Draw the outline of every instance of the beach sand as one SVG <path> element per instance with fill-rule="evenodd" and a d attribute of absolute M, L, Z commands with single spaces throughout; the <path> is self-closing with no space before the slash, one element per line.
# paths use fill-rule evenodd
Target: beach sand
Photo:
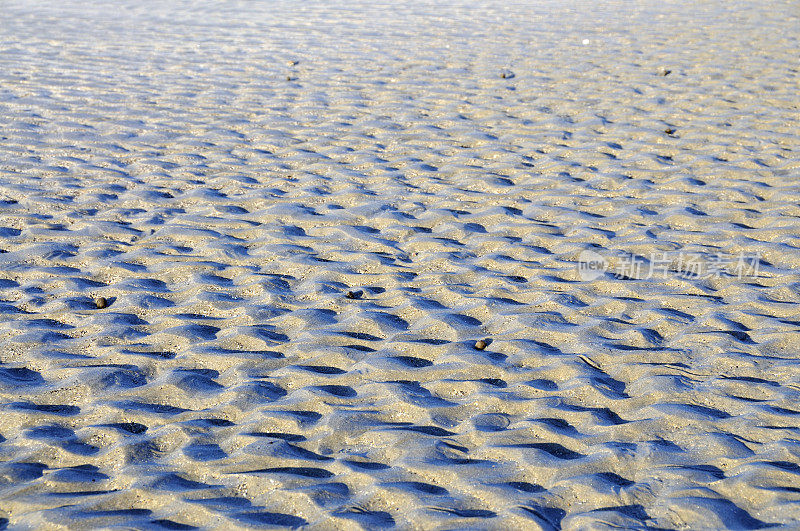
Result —
<path fill-rule="evenodd" d="M 800 526 L 800 156 L 797 55 L 800 20 L 796 2 L 625 2 L 371 2 L 11 1 L 2 2 L 0 40 L 0 524 L 17 529 L 302 527 L 317 529 L 449 529 L 758 528 L 771 525 Z M 708 267 L 715 258 L 756 256 L 746 274 L 688 274 L 683 259 L 699 257 Z M 606 269 L 589 280 L 577 269 L 584 256 L 602 257 Z M 670 266 L 649 275 L 662 253 Z M 647 271 L 622 272 L 635 258 Z"/>

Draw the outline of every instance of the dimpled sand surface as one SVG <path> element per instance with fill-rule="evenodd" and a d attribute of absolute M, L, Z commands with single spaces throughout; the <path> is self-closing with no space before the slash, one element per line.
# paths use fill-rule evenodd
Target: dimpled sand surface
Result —
<path fill-rule="evenodd" d="M 800 172 L 797 50 L 800 21 L 797 2 L 545 1 L 511 5 L 499 0 L 430 2 L 82 1 L 39 2 L 7 0 L 0 5 L 0 525 L 18 529 L 304 527 L 319 529 L 753 528 L 800 525 Z M 674 264 L 660 275 L 617 274 L 611 262 L 655 253 L 761 254 L 751 274 L 694 275 Z M 582 250 L 608 258 L 610 269 L 589 281 L 576 268 Z"/>

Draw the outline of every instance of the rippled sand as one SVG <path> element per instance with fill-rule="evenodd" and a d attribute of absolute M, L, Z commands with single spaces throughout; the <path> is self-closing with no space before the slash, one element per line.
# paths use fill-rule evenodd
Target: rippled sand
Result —
<path fill-rule="evenodd" d="M 0 31 L 0 522 L 16 529 L 121 527 L 166 529 L 307 526 L 315 529 L 752 528 L 800 525 L 800 159 L 797 52 L 800 21 L 796 2 L 529 2 L 511 7 L 502 1 L 392 2 L 99 2 L 3 2 Z M 584 281 L 576 268 L 582 250 L 613 260 L 657 253 L 760 253 L 759 272 L 746 278 L 684 275 L 678 269 L 650 279 L 607 273 Z"/>

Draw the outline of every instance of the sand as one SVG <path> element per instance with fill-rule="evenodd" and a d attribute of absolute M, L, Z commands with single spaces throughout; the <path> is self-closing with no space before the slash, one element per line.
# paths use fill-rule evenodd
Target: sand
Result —
<path fill-rule="evenodd" d="M 303 527 L 314 529 L 757 528 L 800 525 L 800 156 L 797 55 L 800 20 L 796 2 L 540 1 L 351 2 L 31 1 L 3 1 L 0 28 L 0 522 L 14 529 Z M 689 275 L 677 258 L 759 255 L 749 274 Z M 670 264 L 660 275 L 625 274 L 620 268 L 633 256 L 651 267 L 656 253 L 668 253 Z M 592 280 L 578 268 L 587 252 L 606 261 Z"/>

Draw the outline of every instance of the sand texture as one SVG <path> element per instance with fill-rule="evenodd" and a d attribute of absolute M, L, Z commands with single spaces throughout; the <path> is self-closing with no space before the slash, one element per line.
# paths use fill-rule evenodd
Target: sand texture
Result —
<path fill-rule="evenodd" d="M 0 525 L 15 529 L 307 527 L 311 529 L 749 529 L 800 526 L 800 112 L 798 108 L 800 11 L 795 1 L 465 1 L 58 1 L 0 0 Z M 705 258 L 758 252 L 758 271 L 748 276 L 689 274 L 677 267 L 652 278 L 616 274 L 610 266 L 630 256 L 646 259 L 654 253 L 694 253 Z M 585 250 L 609 259 L 609 269 L 593 281 L 582 278 L 576 264 Z"/>

